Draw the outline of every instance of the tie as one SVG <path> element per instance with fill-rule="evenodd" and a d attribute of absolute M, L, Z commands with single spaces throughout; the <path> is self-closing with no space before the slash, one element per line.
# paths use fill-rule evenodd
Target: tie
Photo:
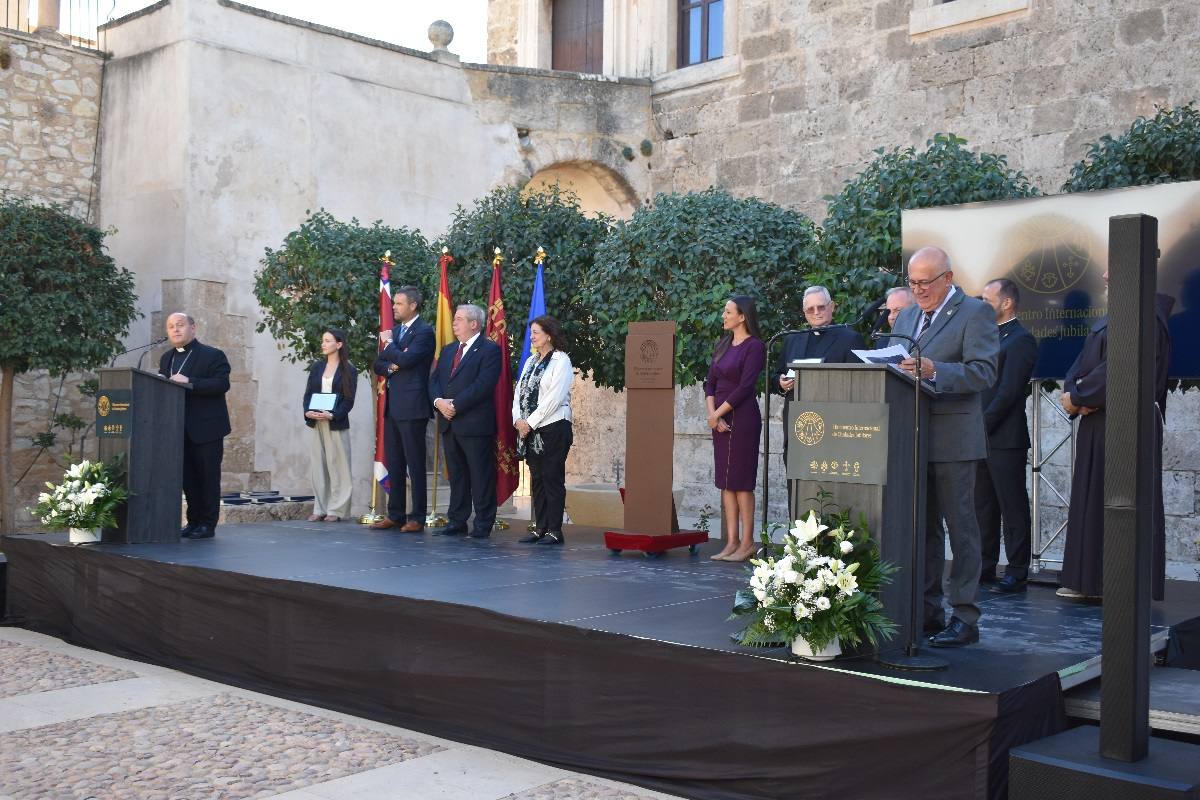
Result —
<path fill-rule="evenodd" d="M 397 341 L 401 340 L 405 335 L 407 331 L 407 324 L 401 324 Z"/>
<path fill-rule="evenodd" d="M 451 375 L 454 375 L 458 369 L 465 350 L 465 343 L 460 343 L 452 362 Z"/>
<path fill-rule="evenodd" d="M 916 338 L 920 338 L 929 328 L 935 311 L 926 311 L 924 315 L 922 323 L 920 327 Z"/>

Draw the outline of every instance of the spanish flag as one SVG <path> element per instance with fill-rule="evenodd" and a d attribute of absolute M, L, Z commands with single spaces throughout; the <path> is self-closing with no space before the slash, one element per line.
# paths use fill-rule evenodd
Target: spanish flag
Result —
<path fill-rule="evenodd" d="M 436 309 L 435 335 L 436 343 L 435 352 L 440 355 L 442 349 L 456 340 L 452 330 L 452 321 L 454 311 L 448 283 L 448 266 L 455 260 L 448 252 L 448 248 L 444 247 L 439 261 L 440 271 L 440 283 Z M 436 369 L 438 359 L 435 357 L 432 368 Z"/>

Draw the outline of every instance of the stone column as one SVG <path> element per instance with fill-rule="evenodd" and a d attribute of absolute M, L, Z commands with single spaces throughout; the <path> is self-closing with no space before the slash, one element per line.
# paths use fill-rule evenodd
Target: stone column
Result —
<path fill-rule="evenodd" d="M 38 26 L 35 33 L 41 35 L 58 35 L 60 24 L 60 0 L 38 0 Z"/>

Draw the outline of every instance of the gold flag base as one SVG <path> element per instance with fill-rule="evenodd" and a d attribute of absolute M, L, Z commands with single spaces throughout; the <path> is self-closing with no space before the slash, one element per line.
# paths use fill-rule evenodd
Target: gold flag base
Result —
<path fill-rule="evenodd" d="M 382 515 L 375 514 L 373 509 L 359 518 L 359 524 L 366 525 L 372 525 L 387 518 Z"/>
<path fill-rule="evenodd" d="M 508 530 L 510 526 L 507 520 L 501 519 L 496 519 L 493 528 L 495 530 Z"/>
<path fill-rule="evenodd" d="M 425 525 L 428 527 L 445 527 L 448 523 L 448 519 L 444 516 L 440 515 L 435 512 L 432 512 L 426 516 Z"/>

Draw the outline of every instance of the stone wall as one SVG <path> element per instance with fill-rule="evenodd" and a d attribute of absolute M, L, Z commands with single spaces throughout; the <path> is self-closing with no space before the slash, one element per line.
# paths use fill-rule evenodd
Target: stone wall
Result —
<path fill-rule="evenodd" d="M 0 28 L 0 166 L 0 191 L 65 207 L 70 213 L 93 222 L 97 219 L 99 177 L 95 167 L 103 59 L 101 54 L 30 34 Z M 68 431 L 58 430 L 58 444 L 42 454 L 33 444 L 34 437 L 45 432 L 56 414 L 72 414 L 90 423 L 94 417 L 92 402 L 78 391 L 80 381 L 92 375 L 71 374 L 63 381 L 50 377 L 44 370 L 17 375 L 14 387 L 13 453 L 2 456 L 12 459 L 14 481 L 30 470 L 15 488 L 16 523 L 23 528 L 34 523 L 24 509 L 35 501 L 45 482 L 61 476 L 59 461 L 69 453 L 95 456 L 95 436 L 90 429 L 73 437 Z"/>
<path fill-rule="evenodd" d="M 496 65 L 515 66 L 519 63 L 517 51 L 520 8 L 523 0 L 488 0 L 487 63 Z"/>
<path fill-rule="evenodd" d="M 770 0 L 740 0 L 740 69 L 732 76 L 654 95 L 655 124 L 662 137 L 653 162 L 654 191 L 688 191 L 714 184 L 797 208 L 819 221 L 825 216 L 822 195 L 833 193 L 872 157 L 874 148 L 924 144 L 935 132 L 955 132 L 978 148 L 1007 155 L 1011 165 L 1026 172 L 1044 191 L 1056 192 L 1088 141 L 1125 129 L 1136 116 L 1153 113 L 1155 104 L 1183 104 L 1200 98 L 1200 7 L 1191 0 L 1151 0 L 1137 4 L 1072 0 L 1038 0 L 1024 13 L 916 36 L 908 33 L 913 0 L 774 2 Z"/>
<path fill-rule="evenodd" d="M 95 165 L 101 77 L 103 60 L 99 53 L 0 28 L 0 66 L 0 97 L 4 112 L 0 117 L 0 191 L 63 205 L 76 216 L 95 221 L 98 181 Z"/>

